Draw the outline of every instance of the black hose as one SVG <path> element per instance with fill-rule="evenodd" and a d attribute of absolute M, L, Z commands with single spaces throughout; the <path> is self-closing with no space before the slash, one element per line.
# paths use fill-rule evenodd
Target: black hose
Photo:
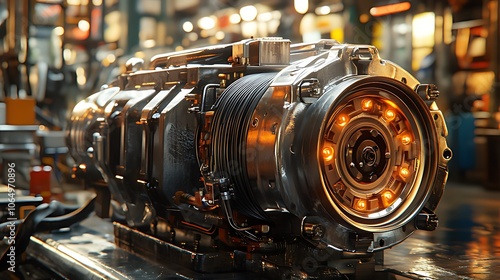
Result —
<path fill-rule="evenodd" d="M 81 207 L 71 212 L 64 215 L 54 217 L 50 216 L 44 219 L 40 224 L 36 232 L 39 232 L 53 230 L 68 227 L 76 223 L 80 222 L 86 218 L 94 211 L 96 198 L 95 196 Z"/>
<path fill-rule="evenodd" d="M 56 211 L 57 207 L 57 203 L 53 203 L 47 204 L 45 203 L 38 206 L 32 211 L 28 214 L 23 223 L 19 225 L 19 226 L 14 239 L 9 239 L 9 245 L 3 254 L 0 261 L 0 271 L 7 269 L 10 265 L 8 261 L 12 257 L 8 254 L 13 251 L 15 252 L 14 259 L 17 255 L 18 258 L 26 249 L 29 243 L 31 235 L 35 232 L 35 230 L 41 221 L 48 216 Z M 15 248 L 15 250 L 11 250 L 11 246 Z M 18 264 L 17 260 L 14 264 L 14 266 Z"/>
<path fill-rule="evenodd" d="M 56 207 L 54 212 L 50 215 L 41 221 L 36 230 L 36 232 L 48 231 L 71 226 L 73 224 L 81 221 L 90 215 L 94 211 L 95 201 L 95 197 L 90 200 L 83 206 L 66 205 L 57 201 L 51 201 Z M 4 236 L 9 234 L 11 226 L 18 226 L 23 223 L 24 219 L 17 220 L 6 222 L 0 224 L 0 235 L 3 234 Z"/>
<path fill-rule="evenodd" d="M 50 216 L 56 213 L 65 213 L 74 207 L 65 205 L 57 201 L 53 201 L 49 204 L 41 204 L 28 214 L 24 220 L 16 220 L 0 224 L 0 232 L 5 233 L 5 230 L 10 230 L 14 226 L 18 229 L 15 236 L 14 243 L 7 242 L 10 244 L 15 245 L 15 253 L 17 257 L 24 252 L 28 246 L 31 236 L 37 232 L 59 229 L 60 228 L 68 227 L 87 218 L 94 210 L 96 197 L 95 196 L 83 206 L 69 213 L 58 216 Z M 8 254 L 11 246 L 9 246 L 2 256 L 0 262 L 0 271 L 7 269 L 9 265 L 8 261 L 10 257 Z"/>

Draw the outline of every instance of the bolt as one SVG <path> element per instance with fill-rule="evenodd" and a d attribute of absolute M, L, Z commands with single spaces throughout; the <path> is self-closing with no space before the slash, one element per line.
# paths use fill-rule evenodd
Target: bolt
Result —
<path fill-rule="evenodd" d="M 385 154 L 385 158 L 388 159 L 391 157 L 391 153 L 390 152 L 386 152 Z"/>
<path fill-rule="evenodd" d="M 269 225 L 262 225 L 261 228 L 261 232 L 264 233 L 268 233 L 270 229 Z"/>
<path fill-rule="evenodd" d="M 322 238 L 325 234 L 326 230 L 324 226 L 319 224 L 304 223 L 303 228 L 303 230 L 306 235 L 314 240 L 318 240 Z"/>
<path fill-rule="evenodd" d="M 258 118 L 254 118 L 252 123 L 252 127 L 257 127 L 259 123 L 259 119 Z"/>
<path fill-rule="evenodd" d="M 92 147 L 88 147 L 87 152 L 87 154 L 89 158 L 93 158 L 94 156 L 94 148 Z"/>
<path fill-rule="evenodd" d="M 154 120 L 158 120 L 160 117 L 160 113 L 156 112 L 157 113 L 155 113 L 150 117 Z"/>
<path fill-rule="evenodd" d="M 421 84 L 417 86 L 415 90 L 423 100 L 435 100 L 439 95 L 439 90 L 438 90 L 436 85 L 432 84 Z"/>
<path fill-rule="evenodd" d="M 427 231 L 431 231 L 435 230 L 438 225 L 438 219 L 437 215 L 433 214 L 421 213 L 419 213 L 415 221 L 415 225 L 417 229 L 425 230 Z"/>

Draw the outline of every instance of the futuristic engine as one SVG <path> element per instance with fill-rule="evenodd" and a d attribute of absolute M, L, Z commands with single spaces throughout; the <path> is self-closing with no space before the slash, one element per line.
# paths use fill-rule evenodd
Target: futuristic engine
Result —
<path fill-rule="evenodd" d="M 87 183 L 107 185 L 123 221 L 115 224 L 116 242 L 131 250 L 141 251 L 160 260 L 159 254 L 168 254 L 182 264 L 186 251 L 189 257 L 184 264 L 199 272 L 219 272 L 244 270 L 312 277 L 354 272 L 365 263 L 373 263 L 378 252 L 400 243 L 417 229 L 434 230 L 438 222 L 434 211 L 442 195 L 447 178 L 447 164 L 453 154 L 446 144 L 447 131 L 443 115 L 434 101 L 440 93 L 433 84 L 421 84 L 401 67 L 380 58 L 374 46 L 341 44 L 333 40 L 296 44 L 281 38 L 262 38 L 154 56 L 147 70 L 142 68 L 144 61 L 135 57 L 127 62 L 127 70 L 113 82 L 76 105 L 69 124 L 68 140 L 71 153 Z M 152 247 L 130 239 L 130 233 L 154 241 Z"/>

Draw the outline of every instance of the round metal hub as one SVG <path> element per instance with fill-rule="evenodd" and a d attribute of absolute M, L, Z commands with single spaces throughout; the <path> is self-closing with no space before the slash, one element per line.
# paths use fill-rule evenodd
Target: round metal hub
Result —
<path fill-rule="evenodd" d="M 385 171 L 390 160 L 390 155 L 392 151 L 389 140 L 393 138 L 388 128 L 379 123 L 375 117 L 368 116 L 358 116 L 354 119 L 344 128 L 342 137 L 339 137 L 338 145 L 339 153 L 339 170 L 340 174 L 353 188 L 353 192 L 358 196 L 365 196 L 370 193 L 376 191 L 380 186 L 380 182 L 384 180 Z"/>
<path fill-rule="evenodd" d="M 344 98 L 337 108 L 331 115 L 325 128 L 322 146 L 322 162 L 324 178 L 326 182 L 326 187 L 336 205 L 344 212 L 354 220 L 361 219 L 365 222 L 378 219 L 404 210 L 404 202 L 412 200 L 416 192 L 415 182 L 422 175 L 420 161 L 423 156 L 421 137 L 418 121 L 406 104 L 393 93 L 376 90 L 365 90 L 350 95 Z"/>

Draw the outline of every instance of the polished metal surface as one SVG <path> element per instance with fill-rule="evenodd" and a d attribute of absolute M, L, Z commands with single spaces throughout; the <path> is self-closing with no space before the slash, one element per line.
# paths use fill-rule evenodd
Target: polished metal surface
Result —
<path fill-rule="evenodd" d="M 119 206 L 115 210 L 124 216 L 128 225 L 174 245 L 198 248 L 201 241 L 208 238 L 221 243 L 214 249 L 226 253 L 242 246 L 252 258 L 274 263 L 273 272 L 292 271 L 296 265 L 305 271 L 308 258 L 324 250 L 334 250 L 307 277 L 343 270 L 338 260 L 346 254 L 357 268 L 357 260 L 373 260 L 375 253 L 402 242 L 417 229 L 434 230 L 438 220 L 434 212 L 442 195 L 447 178 L 447 164 L 453 155 L 446 143 L 447 131 L 443 116 L 435 102 L 438 92 L 434 85 L 421 84 L 402 68 L 380 58 L 378 51 L 374 46 L 341 44 L 332 40 L 323 40 L 315 43 L 291 45 L 288 39 L 264 38 L 155 56 L 149 69 L 130 69 L 101 91 L 80 102 L 72 112 L 68 136 L 69 148 L 89 185 L 106 183 Z M 267 260 L 266 252 L 274 252 L 276 257 Z M 179 236 L 192 236 L 190 240 L 179 241 Z M 295 258 L 279 258 L 294 253 Z M 360 262 L 359 267 L 369 267 L 366 263 Z"/>
<path fill-rule="evenodd" d="M 370 275 L 371 279 L 497 279 L 500 272 L 500 211 L 498 207 L 500 192 L 485 191 L 481 186 L 451 182 L 436 213 L 440 216 L 440 227 L 434 232 L 417 231 L 404 242 L 390 249 L 384 251 L 385 256 L 383 265 L 377 265 L 377 271 L 388 271 L 391 277 L 377 278 L 375 274 Z M 249 273 L 200 274 L 172 264 L 168 258 L 152 261 L 117 248 L 113 241 L 113 229 L 110 221 L 92 217 L 67 232 L 41 234 L 33 238 L 28 250 L 28 256 L 37 258 L 48 267 L 66 275 L 73 275 L 73 279 L 99 279 L 104 276 L 110 279 L 256 279 L 256 275 Z"/>
<path fill-rule="evenodd" d="M 4 149 L 8 149 L 9 145 L 29 145 L 34 143 L 34 139 L 35 133 L 39 128 L 38 126 L 34 125 L 0 125 L 0 142 L 3 148 L 0 148 L 0 151 Z"/>
<path fill-rule="evenodd" d="M 240 64 L 256 66 L 277 65 L 288 65 L 290 62 L 290 40 L 279 38 L 263 38 L 255 40 L 251 39 L 234 44 L 232 53 L 232 57 L 236 64 Z"/>
<path fill-rule="evenodd" d="M 252 273 L 223 273 L 201 274 L 174 264 L 168 258 L 155 261 L 141 257 L 118 247 L 114 244 L 113 225 L 109 220 L 103 220 L 94 216 L 89 218 L 69 231 L 64 230 L 60 232 L 40 234 L 32 238 L 27 251 L 28 256 L 35 259 L 48 269 L 62 275 L 67 279 L 223 279 L 256 279 L 256 275 Z"/>

